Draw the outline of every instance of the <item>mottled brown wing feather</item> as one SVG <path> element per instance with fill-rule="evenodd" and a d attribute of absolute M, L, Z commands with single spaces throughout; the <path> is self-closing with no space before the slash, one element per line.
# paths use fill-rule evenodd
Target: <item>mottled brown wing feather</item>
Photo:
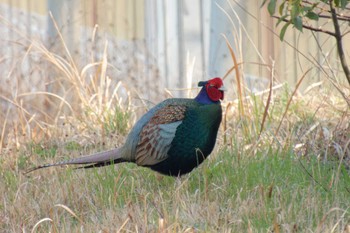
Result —
<path fill-rule="evenodd" d="M 182 105 L 168 105 L 158 110 L 150 120 L 143 128 L 140 133 L 139 138 L 139 142 L 136 148 L 136 163 L 139 165 L 144 166 L 157 164 L 167 158 L 167 153 L 170 147 L 176 132 L 176 128 L 180 125 L 185 115 L 185 112 L 187 107 Z"/>

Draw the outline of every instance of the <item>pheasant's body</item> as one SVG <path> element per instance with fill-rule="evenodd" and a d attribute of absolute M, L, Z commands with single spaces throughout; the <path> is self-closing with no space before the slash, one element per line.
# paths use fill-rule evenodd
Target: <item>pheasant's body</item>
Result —
<path fill-rule="evenodd" d="M 220 125 L 222 112 L 220 104 L 202 104 L 192 99 L 171 99 L 164 102 L 165 106 L 170 106 L 174 105 L 185 109 L 184 116 L 181 122 L 170 123 L 170 124 L 176 124 L 170 127 L 177 127 L 174 138 L 172 140 L 167 153 L 167 158 L 160 162 L 153 165 L 147 165 L 152 169 L 161 173 L 175 176 L 185 174 L 191 171 L 201 163 L 212 151 L 214 147 L 219 126 Z M 175 101 L 175 103 L 170 103 Z"/>
<path fill-rule="evenodd" d="M 198 83 L 204 86 L 201 91 L 195 99 L 186 99 L 178 98 L 168 99 L 160 103 L 147 112 L 134 126 L 130 132 L 124 145 L 119 148 L 89 156 L 74 159 L 54 164 L 50 164 L 38 167 L 32 170 L 46 167 L 69 164 L 85 164 L 84 168 L 103 166 L 113 163 L 128 162 L 133 162 L 140 166 L 148 167 L 163 174 L 175 176 L 182 175 L 190 172 L 201 163 L 212 151 L 214 147 L 218 130 L 222 116 L 222 111 L 219 99 L 223 99 L 222 83 L 221 79 L 217 78 L 204 82 Z"/>

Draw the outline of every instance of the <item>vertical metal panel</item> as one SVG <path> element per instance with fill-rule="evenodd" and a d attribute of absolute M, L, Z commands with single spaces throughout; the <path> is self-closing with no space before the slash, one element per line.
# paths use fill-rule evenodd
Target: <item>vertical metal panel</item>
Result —
<path fill-rule="evenodd" d="M 257 82 L 263 82 L 264 77 L 268 78 L 270 74 L 268 67 L 275 63 L 276 73 L 281 82 L 286 80 L 293 84 L 300 78 L 307 68 L 311 66 L 331 64 L 336 75 L 342 71 L 337 56 L 334 39 L 325 34 L 311 33 L 306 30 L 301 34 L 291 27 L 286 31 L 285 42 L 281 42 L 278 37 L 281 26 L 275 28 L 276 21 L 271 19 L 265 8 L 260 8 L 256 1 L 198 0 L 163 1 L 159 0 L 95 0 L 91 1 L 77 0 L 28 0 L 24 1 L 12 0 L 0 0 L 1 4 L 10 7 L 4 13 L 11 23 L 24 29 L 29 37 L 36 36 L 46 29 L 35 27 L 42 24 L 31 15 L 45 15 L 50 10 L 61 30 L 67 45 L 73 51 L 77 49 L 85 53 L 95 23 L 99 25 L 101 38 L 107 35 L 119 42 L 127 41 L 133 55 L 128 57 L 128 61 L 136 63 L 135 59 L 137 52 L 143 50 L 146 75 L 141 75 L 136 78 L 150 80 L 154 75 L 153 66 L 157 67 L 159 71 L 158 79 L 160 87 L 174 88 L 191 86 L 186 77 L 189 70 L 193 68 L 193 82 L 199 79 L 208 78 L 212 76 L 222 76 L 233 64 L 221 33 L 225 34 L 229 39 L 240 61 L 244 62 L 243 69 L 246 77 L 256 78 Z M 51 19 L 46 18 L 48 24 L 47 31 L 50 38 L 57 37 L 56 30 L 53 26 Z M 4 32 L 8 41 L 16 40 L 11 29 Z M 322 72 L 316 70 L 310 81 L 317 81 L 321 78 Z M 323 28 L 332 30 L 332 25 L 320 22 Z M 349 55 L 350 43 L 343 43 L 347 54 Z M 191 61 L 195 60 L 194 67 L 190 67 L 187 58 Z M 121 54 L 112 50 L 114 56 Z M 274 30 L 275 36 L 270 30 Z M 177 95 L 181 92 L 173 92 Z"/>

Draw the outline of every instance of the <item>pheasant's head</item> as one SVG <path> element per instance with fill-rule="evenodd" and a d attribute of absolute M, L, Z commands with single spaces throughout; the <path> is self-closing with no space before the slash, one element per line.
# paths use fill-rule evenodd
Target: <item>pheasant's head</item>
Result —
<path fill-rule="evenodd" d="M 198 86 L 202 86 L 203 87 L 202 90 L 197 97 L 197 99 L 201 102 L 200 100 L 204 97 L 202 93 L 204 89 L 204 92 L 205 90 L 207 96 L 212 102 L 216 102 L 220 100 L 220 99 L 223 100 L 224 96 L 224 92 L 225 90 L 222 79 L 218 77 L 205 81 L 200 81 L 198 84 Z"/>

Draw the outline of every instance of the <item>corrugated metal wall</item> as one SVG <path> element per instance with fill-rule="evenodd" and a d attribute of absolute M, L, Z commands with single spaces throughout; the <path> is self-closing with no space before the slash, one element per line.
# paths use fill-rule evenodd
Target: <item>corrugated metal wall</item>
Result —
<path fill-rule="evenodd" d="M 274 29 L 275 21 L 267 14 L 266 9 L 260 9 L 260 2 L 252 0 L 247 1 L 239 0 L 230 1 L 190 0 L 169 1 L 151 0 L 97 0 L 87 1 L 79 0 L 61 1 L 47 0 L 35 1 L 31 0 L 21 1 L 1 0 L 1 8 L 0 15 L 31 37 L 45 40 L 49 47 L 57 46 L 56 31 L 51 20 L 47 15 L 48 9 L 52 12 L 70 50 L 80 58 L 82 65 L 91 61 L 90 54 L 86 54 L 92 47 L 97 51 L 103 51 L 105 40 L 109 40 L 109 60 L 116 69 L 109 74 L 124 80 L 146 94 L 146 98 L 156 98 L 159 94 L 152 94 L 151 82 L 156 80 L 156 89 L 168 88 L 173 89 L 193 86 L 196 81 L 214 76 L 222 76 L 233 64 L 221 32 L 227 36 L 234 48 L 249 87 L 257 90 L 263 88 L 267 83 L 273 66 L 276 72 L 275 77 L 281 82 L 287 81 L 293 85 L 308 68 L 318 65 L 326 65 L 323 71 L 315 69 L 311 78 L 305 83 L 311 83 L 322 79 L 323 72 L 329 72 L 330 64 L 338 76 L 342 75 L 336 54 L 335 41 L 327 35 L 306 31 L 302 34 L 290 28 L 285 37 L 285 42 L 281 42 L 278 36 L 279 30 Z M 2 41 L 14 41 L 18 39 L 11 30 L 7 30 Z M 96 37 L 92 38 L 95 24 L 99 27 Z M 331 27 L 330 23 L 321 22 L 318 26 Z M 350 49 L 350 43 L 344 43 L 348 56 Z M 350 40 L 349 33 L 343 41 Z M 98 52 L 94 55 L 99 58 Z"/>

